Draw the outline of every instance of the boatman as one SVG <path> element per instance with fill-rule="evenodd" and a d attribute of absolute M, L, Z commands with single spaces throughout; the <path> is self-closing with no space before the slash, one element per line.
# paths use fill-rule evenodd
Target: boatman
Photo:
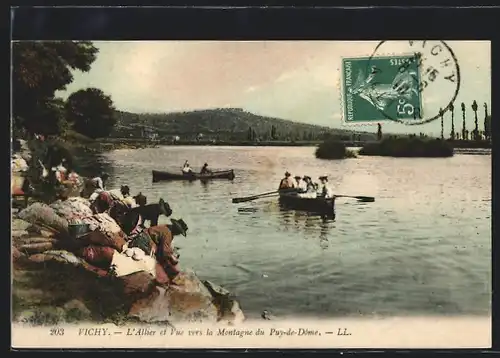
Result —
<path fill-rule="evenodd" d="M 188 160 L 186 160 L 183 166 L 182 171 L 185 174 L 189 174 L 193 171 L 192 170 L 188 162 Z"/>
<path fill-rule="evenodd" d="M 287 171 L 286 171 L 285 176 L 281 181 L 278 190 L 284 189 L 288 189 L 295 188 L 296 185 L 294 181 L 291 176 L 291 174 Z"/>
<path fill-rule="evenodd" d="M 319 195 L 326 198 L 332 198 L 334 195 L 332 189 L 329 187 L 328 182 L 328 177 L 326 176 L 322 176 L 318 178 L 321 182 L 320 191 Z"/>
<path fill-rule="evenodd" d="M 209 164 L 205 163 L 202 168 L 200 172 L 200 174 L 208 174 L 212 172 L 208 169 L 208 165 Z"/>

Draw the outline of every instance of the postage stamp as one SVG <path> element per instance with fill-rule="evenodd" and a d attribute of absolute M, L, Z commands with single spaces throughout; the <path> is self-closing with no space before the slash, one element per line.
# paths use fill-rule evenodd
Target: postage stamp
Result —
<path fill-rule="evenodd" d="M 490 44 L 486 42 L 438 42 L 252 41 L 12 41 L 12 156 L 11 161 L 12 347 L 19 348 L 238 348 L 283 349 L 352 348 L 483 348 L 491 346 L 491 131 Z M 361 130 L 342 127 L 340 117 L 353 124 L 388 122 Z M 331 96 L 339 80 L 336 70 L 342 67 L 342 102 Z"/>
<path fill-rule="evenodd" d="M 343 119 L 345 124 L 367 123 L 392 121 L 408 125 L 417 125 L 431 122 L 439 117 L 452 106 L 459 93 L 460 85 L 460 70 L 457 59 L 451 47 L 443 41 L 381 41 L 374 49 L 372 54 L 368 57 L 347 58 L 343 59 L 341 68 L 342 76 L 341 88 Z"/>
<path fill-rule="evenodd" d="M 423 114 L 422 109 L 420 86 L 420 67 L 414 59 L 414 55 L 400 56 L 353 58 L 346 58 L 342 59 L 343 109 L 343 116 L 346 123 L 382 122 L 394 118 L 401 120 L 416 120 L 421 118 Z"/>

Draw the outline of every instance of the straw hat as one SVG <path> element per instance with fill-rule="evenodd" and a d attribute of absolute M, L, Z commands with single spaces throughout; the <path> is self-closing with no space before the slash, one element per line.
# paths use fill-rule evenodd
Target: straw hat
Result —
<path fill-rule="evenodd" d="M 171 219 L 172 225 L 176 227 L 179 230 L 182 235 L 186 237 L 188 228 L 187 224 L 181 219 Z"/>

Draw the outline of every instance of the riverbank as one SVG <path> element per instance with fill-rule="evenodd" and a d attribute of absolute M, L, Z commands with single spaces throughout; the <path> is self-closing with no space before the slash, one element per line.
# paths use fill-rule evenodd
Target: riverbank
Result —
<path fill-rule="evenodd" d="M 246 319 L 238 304 L 229 291 L 207 280 L 203 280 L 191 269 L 178 266 L 179 256 L 172 242 L 175 234 L 175 220 L 171 218 L 171 224 L 142 228 L 136 223 L 133 231 L 113 207 L 125 209 L 124 198 L 118 193 L 114 193 L 112 205 L 107 210 L 93 205 L 89 198 L 80 196 L 86 179 L 82 177 L 71 184 L 71 190 L 65 190 L 64 196 L 46 198 L 41 203 L 42 186 L 36 187 L 27 200 L 22 203 L 13 202 L 11 246 L 13 268 L 12 301 L 13 322 L 26 323 L 33 325 L 51 325 L 80 322 L 123 324 L 133 322 L 173 324 L 177 322 L 194 321 L 217 323 L 235 323 Z M 57 144 L 65 144 L 73 153 L 84 147 L 92 162 L 99 157 L 91 152 L 105 150 L 102 146 L 85 146 L 76 141 L 68 144 L 64 139 L 57 139 Z M 86 228 L 83 236 L 75 236 L 71 229 L 76 220 L 79 228 Z M 24 152 L 25 156 L 34 154 L 29 149 Z M 23 172 L 16 172 L 11 175 L 22 177 Z M 74 163 L 76 167 L 84 167 L 83 163 Z M 187 225 L 181 235 L 187 236 Z M 71 161 L 80 162 L 80 158 L 75 158 Z"/>
<path fill-rule="evenodd" d="M 174 146 L 260 146 L 283 147 L 300 147 L 315 146 L 319 145 L 322 141 L 234 141 L 212 140 L 183 140 L 175 141 L 159 140 L 153 141 L 145 139 L 110 138 L 99 139 L 99 145 L 107 147 L 111 147 L 116 146 L 117 148 L 136 147 Z"/>
<path fill-rule="evenodd" d="M 316 147 L 324 142 L 319 140 L 315 141 L 235 141 L 213 140 L 181 140 L 177 141 L 165 140 L 153 140 L 134 138 L 103 138 L 96 141 L 90 146 L 99 150 L 128 149 L 135 149 L 162 146 L 245 146 L 268 147 Z M 491 143 L 488 141 L 456 141 L 446 140 L 446 142 L 455 148 L 467 149 L 471 148 L 476 149 L 491 149 Z M 377 142 L 341 141 L 337 141 L 343 143 L 347 147 L 358 147 Z"/>
<path fill-rule="evenodd" d="M 202 280 L 191 269 L 184 269 L 174 278 L 170 284 L 166 283 L 165 273 L 161 274 L 157 263 L 154 272 L 143 269 L 133 269 L 133 262 L 115 269 L 132 271 L 124 275 L 108 272 L 103 265 L 103 258 L 97 259 L 108 246 L 100 246 L 96 243 L 86 247 L 93 250 L 95 256 L 80 256 L 72 247 L 63 235 L 45 227 L 46 223 L 22 220 L 14 210 L 12 217 L 12 322 L 41 326 L 69 323 L 94 323 L 98 324 L 111 323 L 118 325 L 135 322 L 172 324 L 189 321 L 220 323 L 231 323 L 242 322 L 245 318 L 238 304 L 228 291 L 208 281 Z M 113 256 L 113 262 L 120 262 L 115 257 L 127 258 L 116 249 Z M 61 223 L 65 219 L 60 217 Z M 112 241 L 117 239 L 107 238 Z"/>

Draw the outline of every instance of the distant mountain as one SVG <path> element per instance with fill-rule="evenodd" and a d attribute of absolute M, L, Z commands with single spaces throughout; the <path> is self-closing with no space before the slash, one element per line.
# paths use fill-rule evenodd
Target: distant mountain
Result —
<path fill-rule="evenodd" d="M 185 139 L 191 139 L 201 134 L 206 138 L 233 140 L 246 140 L 250 138 L 266 140 L 321 140 L 326 134 L 341 137 L 347 140 L 352 139 L 355 133 L 358 140 L 372 140 L 376 135 L 372 133 L 343 129 L 337 129 L 321 126 L 295 122 L 288 120 L 263 116 L 248 112 L 239 108 L 220 108 L 185 112 L 161 113 L 134 113 L 117 111 L 117 124 L 111 137 L 143 137 L 156 132 L 159 138 L 170 138 L 175 135 Z"/>

